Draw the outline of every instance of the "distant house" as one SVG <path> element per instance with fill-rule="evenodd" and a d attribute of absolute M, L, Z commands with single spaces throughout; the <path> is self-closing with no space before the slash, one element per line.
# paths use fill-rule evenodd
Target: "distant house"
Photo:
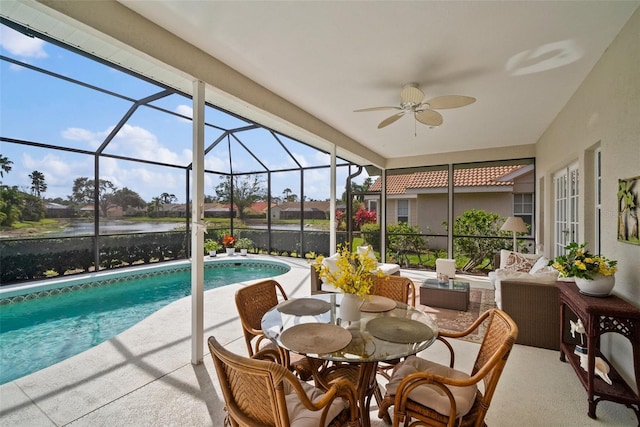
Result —
<path fill-rule="evenodd" d="M 265 201 L 260 201 L 253 203 L 250 207 L 245 209 L 245 214 L 247 217 L 262 218 L 266 218 L 267 213 L 269 204 Z M 276 205 L 275 203 L 272 203 L 272 207 Z"/>
<path fill-rule="evenodd" d="M 454 218 L 471 209 L 478 209 L 497 213 L 503 216 L 519 216 L 532 227 L 531 231 L 533 235 L 534 193 L 534 165 L 516 165 L 491 167 L 455 169 L 453 181 L 454 187 L 453 206 Z M 410 225 L 418 225 L 423 232 L 446 234 L 446 228 L 443 224 L 448 218 L 448 170 L 435 170 L 402 175 L 387 175 L 387 223 L 406 222 Z M 365 200 L 368 209 L 378 211 L 380 196 L 366 195 Z M 379 177 L 371 187 L 371 191 L 381 191 L 381 182 Z"/>
<path fill-rule="evenodd" d="M 45 214 L 46 218 L 70 218 L 74 216 L 74 209 L 68 206 L 56 203 L 51 202 L 47 202 L 45 205 Z"/>
<path fill-rule="evenodd" d="M 230 205 L 215 202 L 213 203 L 204 203 L 204 218 L 226 218 L 235 217 L 236 209 L 230 210 Z"/>
<path fill-rule="evenodd" d="M 302 204 L 299 202 L 285 202 L 271 208 L 271 219 L 301 219 L 301 211 Z M 307 219 L 327 219 L 329 216 L 330 201 L 304 201 L 304 214 L 302 218 Z"/>

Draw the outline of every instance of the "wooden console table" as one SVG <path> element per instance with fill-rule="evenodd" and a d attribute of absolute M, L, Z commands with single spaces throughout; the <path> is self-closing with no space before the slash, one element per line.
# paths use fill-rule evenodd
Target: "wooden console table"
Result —
<path fill-rule="evenodd" d="M 560 360 L 569 362 L 576 372 L 588 395 L 588 416 L 596 419 L 596 404 L 603 399 L 624 404 L 634 410 L 640 426 L 640 395 L 631 388 L 603 355 L 600 351 L 600 336 L 608 332 L 621 334 L 629 340 L 632 346 L 634 371 L 636 387 L 640 387 L 640 310 L 622 299 L 614 295 L 602 298 L 588 296 L 580 293 L 574 282 L 556 282 L 559 290 L 560 312 L 560 352 Z M 580 365 L 580 357 L 574 354 L 575 345 L 565 342 L 565 307 L 571 310 L 582 322 L 585 328 L 588 354 L 588 369 L 586 372 Z M 595 356 L 601 357 L 610 367 L 609 377 L 612 382 L 612 386 L 594 374 Z"/>

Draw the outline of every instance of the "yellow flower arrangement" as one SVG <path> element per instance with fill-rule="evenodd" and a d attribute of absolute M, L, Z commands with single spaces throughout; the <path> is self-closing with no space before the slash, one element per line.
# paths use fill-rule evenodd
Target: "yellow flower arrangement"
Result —
<path fill-rule="evenodd" d="M 573 242 L 565 247 L 567 253 L 557 257 L 548 264 L 560 272 L 561 277 L 575 277 L 587 279 L 593 279 L 594 275 L 612 276 L 617 270 L 617 261 L 608 259 L 603 256 L 597 256 L 590 253 L 585 249 L 586 243 L 580 244 Z"/>
<path fill-rule="evenodd" d="M 337 256 L 333 258 L 335 266 L 323 261 L 328 258 L 321 256 L 316 257 L 313 265 L 321 279 L 325 279 L 327 283 L 331 284 L 345 293 L 356 294 L 361 297 L 368 295 L 373 282 L 373 275 L 384 276 L 382 272 L 377 266 L 377 260 L 372 254 L 371 249 L 366 253 L 357 253 L 351 252 L 349 243 L 345 243 L 338 245 Z"/>

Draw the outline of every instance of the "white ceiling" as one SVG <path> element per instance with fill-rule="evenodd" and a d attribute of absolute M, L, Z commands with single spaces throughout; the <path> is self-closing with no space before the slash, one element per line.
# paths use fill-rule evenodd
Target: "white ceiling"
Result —
<path fill-rule="evenodd" d="M 535 143 L 565 104 L 638 6 L 639 2 L 593 1 L 331 1 L 266 1 L 262 2 L 174 1 L 159 0 L 153 1 L 119 0 L 123 4 L 220 60 L 246 76 L 386 158 Z M 430 129 L 407 116 L 379 131 L 377 124 L 395 111 L 357 113 L 352 110 L 374 106 L 398 105 L 400 88 L 406 82 L 418 82 L 428 98 L 451 94 L 474 96 L 478 102 L 464 108 L 441 111 L 445 121 L 441 127 Z"/>
<path fill-rule="evenodd" d="M 639 5 L 640 1 L 223 1 L 117 0 L 122 4 L 200 49 L 386 159 L 489 148 L 534 144 L 556 116 Z M 375 106 L 398 105 L 401 85 L 410 82 L 419 83 L 428 98 L 452 94 L 474 96 L 478 102 L 459 109 L 441 110 L 445 122 L 440 127 L 431 129 L 407 116 L 383 129 L 377 129 L 378 123 L 395 111 L 357 113 L 352 110 Z M 8 15 L 19 16 L 24 8 L 4 7 Z M 103 47 L 103 56 L 120 55 L 117 49 Z M 161 81 L 167 81 L 169 71 L 156 69 Z"/>

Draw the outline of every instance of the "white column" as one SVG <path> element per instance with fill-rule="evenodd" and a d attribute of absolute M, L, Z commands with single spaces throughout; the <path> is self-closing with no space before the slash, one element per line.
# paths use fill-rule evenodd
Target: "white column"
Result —
<path fill-rule="evenodd" d="M 203 362 L 203 321 L 204 265 L 203 247 L 204 241 L 203 204 L 204 196 L 204 116 L 205 86 L 202 81 L 196 80 L 193 84 L 193 129 L 192 190 L 191 194 L 192 200 L 192 235 L 191 252 L 192 256 L 191 271 L 192 317 L 192 350 L 191 363 L 195 365 Z"/>
<path fill-rule="evenodd" d="M 448 235 L 447 239 L 448 243 L 448 258 L 453 260 L 453 239 L 455 219 L 454 212 L 454 173 L 453 164 L 449 164 L 448 171 L 448 225 Z"/>
<path fill-rule="evenodd" d="M 386 255 L 386 239 L 387 223 L 386 216 L 387 218 L 386 193 L 386 180 L 387 176 L 386 169 L 382 169 L 381 174 L 381 190 L 380 207 L 378 215 L 379 219 L 380 229 L 380 236 L 381 240 L 380 244 L 381 258 L 383 262 L 387 262 Z"/>
<path fill-rule="evenodd" d="M 336 174 L 336 145 L 334 144 L 331 149 L 330 156 L 331 156 L 330 163 L 330 235 L 330 251 L 329 255 L 331 255 L 335 252 L 336 248 L 336 181 L 337 183 Z"/>

